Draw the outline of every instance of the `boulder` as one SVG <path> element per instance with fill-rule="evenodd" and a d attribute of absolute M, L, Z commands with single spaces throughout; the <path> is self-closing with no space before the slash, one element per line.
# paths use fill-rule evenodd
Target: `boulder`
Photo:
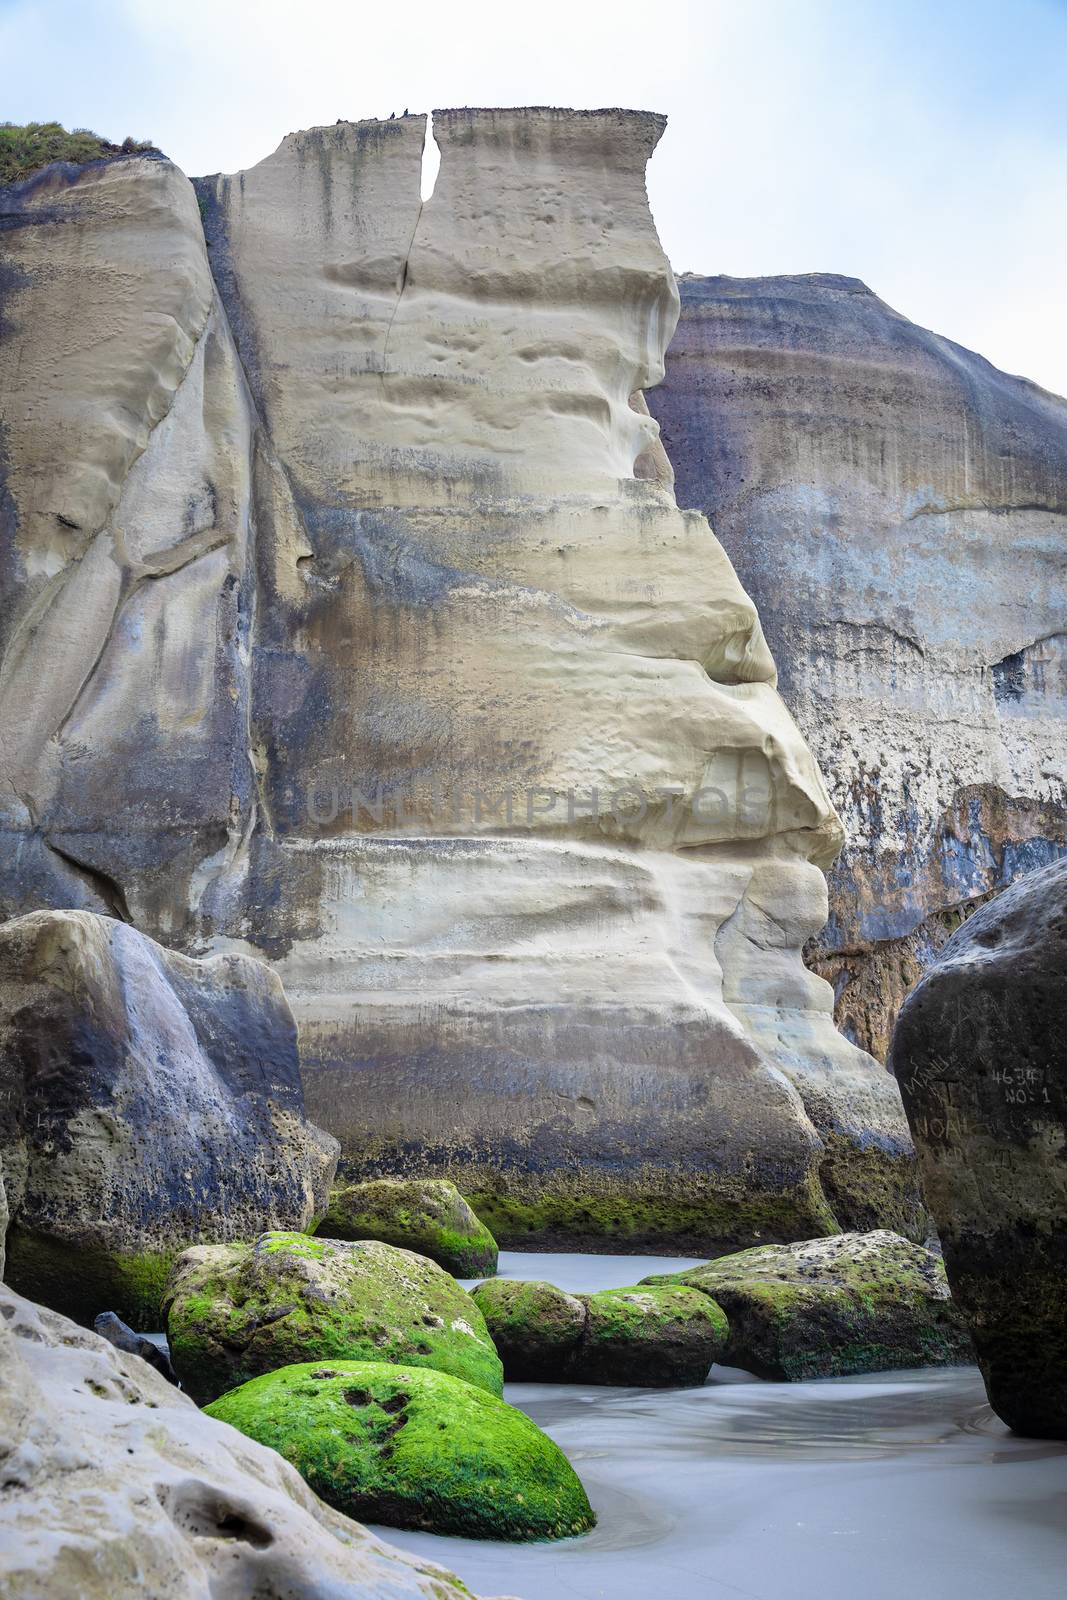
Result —
<path fill-rule="evenodd" d="M 138 1356 L 162 1374 L 168 1381 L 177 1384 L 178 1379 L 167 1353 L 152 1340 L 135 1332 L 112 1312 L 102 1312 L 95 1317 L 93 1327 L 95 1332 L 118 1349 Z"/>
<path fill-rule="evenodd" d="M 893 1080 L 833 1030 L 831 988 L 804 968 L 800 950 L 826 919 L 825 876 L 843 833 L 812 754 L 785 707 L 756 609 L 704 517 L 679 508 L 643 390 L 658 383 L 679 301 L 648 206 L 644 171 L 665 124 L 650 112 L 529 108 L 435 112 L 441 163 L 432 207 L 420 199 L 425 117 L 338 123 L 296 132 L 242 174 L 188 181 L 171 163 L 135 153 L 100 166 L 56 167 L 5 192 L 4 340 L 0 341 L 0 777 L 0 904 L 14 912 L 54 904 L 108 910 L 187 952 L 254 949 L 277 968 L 298 1017 L 308 1112 L 341 1140 L 351 1181 L 418 1172 L 452 1179 L 501 1242 L 680 1249 L 696 1254 L 853 1227 L 921 1228 L 913 1151 Z"/>
<path fill-rule="evenodd" d="M 586 1326 L 570 1371 L 576 1382 L 659 1387 L 703 1384 L 714 1361 L 722 1359 L 727 1340 L 727 1318 L 713 1300 L 688 1288 L 641 1286 L 601 1291 L 586 1297 Z"/>
<path fill-rule="evenodd" d="M 546 1282 L 496 1278 L 480 1284 L 470 1294 L 484 1320 L 502 1362 L 507 1381 L 546 1382 L 564 1381 L 585 1329 L 586 1307 L 584 1298 L 564 1291 Z"/>
<path fill-rule="evenodd" d="M 207 1412 L 284 1455 L 322 1498 L 340 1510 L 390 1525 L 472 1537 L 518 1541 L 567 1537 L 588 1530 L 596 1522 L 581 1483 L 560 1449 L 523 1413 L 481 1390 L 452 1376 L 426 1369 L 349 1360 L 326 1363 L 300 1363 L 258 1377 L 212 1403 Z"/>
<path fill-rule="evenodd" d="M 721 1357 L 727 1340 L 727 1319 L 717 1304 L 694 1288 L 672 1285 L 615 1289 L 573 1296 L 545 1282 L 493 1279 L 471 1291 L 501 1357 L 507 1380 L 659 1387 L 703 1384 L 713 1363 Z"/>
<path fill-rule="evenodd" d="M 722 1361 L 771 1379 L 798 1380 L 968 1361 L 972 1356 L 966 1330 L 951 1300 L 943 1263 L 935 1253 L 884 1230 L 755 1249 L 720 1258 L 671 1278 L 649 1277 L 647 1284 L 680 1283 L 700 1290 L 722 1307 L 730 1326 Z"/>
<path fill-rule="evenodd" d="M 450 1374 L 498 1396 L 502 1388 L 502 1367 L 479 1311 L 446 1271 L 422 1256 L 375 1241 L 350 1242 L 281 1232 L 265 1234 L 253 1243 L 192 1248 L 177 1260 L 163 1300 L 172 1361 L 183 1385 L 201 1404 L 252 1378 L 296 1362 L 342 1358 L 430 1367 Z"/>
<path fill-rule="evenodd" d="M 680 324 L 667 353 L 665 380 L 646 394 L 675 471 L 678 503 L 706 514 L 756 606 L 778 667 L 780 691 L 819 763 L 848 840 L 829 876 L 829 920 L 808 946 L 808 960 L 835 988 L 837 1021 L 850 1039 L 884 1060 L 899 1004 L 976 901 L 1065 851 L 1067 839 L 1067 400 L 997 368 L 981 356 L 909 321 L 859 280 L 828 272 L 759 278 L 682 275 Z"/>
<path fill-rule="evenodd" d="M 7 1240 L 7 1277 L 12 1286 L 87 1323 L 105 1306 L 139 1328 L 160 1326 L 160 1297 L 172 1259 L 190 1244 L 252 1236 L 270 1227 L 304 1228 L 324 1209 L 337 1157 L 336 1142 L 305 1119 L 294 1020 L 277 977 L 262 961 L 231 953 L 197 961 L 168 950 L 121 921 L 84 911 L 29 913 L 0 927 L 0 1151 L 11 1216 Z"/>
<path fill-rule="evenodd" d="M 329 1208 L 317 1228 L 330 1238 L 354 1240 L 373 1239 L 413 1251 L 432 1259 L 454 1276 L 467 1279 L 496 1273 L 498 1254 L 496 1240 L 449 1180 L 385 1178 L 336 1188 L 331 1192 Z"/>
<path fill-rule="evenodd" d="M 894 1033 L 890 1061 L 899 1081 L 920 1157 L 925 1193 L 939 1230 L 952 1293 L 969 1326 L 992 1406 L 1008 1425 L 1022 1434 L 1067 1438 L 1067 861 L 1022 878 L 972 917 L 948 942 L 939 960 L 905 1003 Z"/>
<path fill-rule="evenodd" d="M 305 1600 L 463 1600 L 470 1591 L 443 1569 L 394 1550 L 319 1500 L 281 1457 L 205 1414 L 144 1362 L 67 1320 L 0 1286 L 0 1590 L 7 1600 L 112 1600 L 119 1595 L 142 1595 L 157 1600 L 242 1600 L 251 1595 L 298 1595 Z"/>

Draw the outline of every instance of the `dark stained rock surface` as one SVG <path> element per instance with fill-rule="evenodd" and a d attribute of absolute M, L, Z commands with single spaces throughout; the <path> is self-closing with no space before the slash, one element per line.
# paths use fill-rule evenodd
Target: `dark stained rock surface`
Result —
<path fill-rule="evenodd" d="M 206 1415 L 155 1371 L 88 1330 L 0 1286 L 0 1591 L 6 1600 L 108 1600 L 137 1595 L 149 1600 L 232 1600 L 285 1595 L 307 1600 L 469 1600 L 469 1590 L 439 1566 L 400 1553 L 321 1501 L 279 1455 Z"/>
<path fill-rule="evenodd" d="M 915 1137 L 927 1199 L 938 1227 L 954 1296 L 970 1327 L 991 1402 L 1000 1417 L 1020 1433 L 1067 1438 L 1067 861 L 1024 877 L 980 910 L 956 934 L 900 1012 L 890 1055 Z"/>
<path fill-rule="evenodd" d="M 571 1295 L 546 1282 L 496 1279 L 478 1286 L 472 1293 L 500 1355 L 508 1381 L 569 1382 L 658 1388 L 703 1384 L 713 1363 L 721 1357 L 727 1341 L 727 1318 L 709 1297 L 682 1285 L 640 1286 Z"/>
<path fill-rule="evenodd" d="M 207 1412 L 273 1449 L 294 1465 L 314 1490 L 337 1509 L 391 1526 L 515 1541 L 561 1538 L 587 1531 L 596 1522 L 584 1490 L 563 1452 L 523 1412 L 455 1377 L 428 1369 L 345 1360 L 291 1365 L 248 1382 L 212 1403 Z"/>
<path fill-rule="evenodd" d="M 271 1226 L 306 1227 L 325 1207 L 337 1156 L 336 1142 L 305 1119 L 295 1025 L 278 978 L 264 963 L 239 954 L 196 960 L 169 951 L 120 921 L 79 911 L 33 913 L 0 926 L 0 1150 L 11 1218 L 7 1239 L 7 1277 L 10 1284 L 88 1323 L 105 1306 L 139 1327 L 159 1327 L 161 1293 L 172 1258 L 192 1243 L 253 1236 Z"/>
<path fill-rule="evenodd" d="M 885 1230 L 748 1250 L 710 1262 L 675 1277 L 652 1277 L 648 1284 L 678 1283 L 700 1289 L 722 1308 L 730 1325 L 723 1362 L 771 1379 L 798 1380 L 965 1361 L 972 1355 L 963 1322 L 952 1304 L 943 1264 L 936 1254 Z"/>
<path fill-rule="evenodd" d="M 150 1339 L 135 1332 L 111 1311 L 99 1313 L 93 1320 L 94 1332 L 125 1353 L 136 1355 L 160 1372 L 169 1382 L 178 1383 L 178 1379 L 166 1352 Z"/>
<path fill-rule="evenodd" d="M 498 1254 L 495 1239 L 450 1181 L 443 1179 L 384 1178 L 335 1188 L 331 1193 L 329 1207 L 317 1230 L 333 1239 L 376 1239 L 429 1257 L 456 1277 L 471 1278 L 496 1273 Z"/>
<path fill-rule="evenodd" d="M 856 279 L 818 273 L 756 279 L 682 276 L 681 321 L 667 356 L 665 381 L 646 394 L 675 470 L 678 502 L 705 512 L 757 607 L 778 667 L 781 691 L 820 763 L 848 836 L 845 850 L 830 874 L 830 921 L 809 947 L 809 960 L 836 987 L 838 1025 L 883 1060 L 899 1003 L 975 901 L 1064 852 L 1067 837 L 1067 402 L 906 320 Z"/>
<path fill-rule="evenodd" d="M 351 1242 L 279 1232 L 265 1234 L 254 1243 L 193 1248 L 177 1260 L 163 1301 L 172 1359 L 185 1388 L 202 1403 L 256 1376 L 296 1362 L 337 1358 L 423 1365 L 452 1374 L 497 1395 L 502 1391 L 502 1366 L 481 1316 L 466 1292 L 434 1261 L 377 1241 Z"/>

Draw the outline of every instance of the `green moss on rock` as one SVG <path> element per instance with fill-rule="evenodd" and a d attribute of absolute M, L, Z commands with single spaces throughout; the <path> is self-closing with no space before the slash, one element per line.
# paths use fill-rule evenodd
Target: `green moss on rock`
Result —
<path fill-rule="evenodd" d="M 331 1193 L 329 1209 L 317 1229 L 330 1237 L 349 1240 L 374 1239 L 425 1255 L 457 1277 L 469 1278 L 496 1273 L 499 1249 L 493 1236 L 450 1181 L 443 1179 L 382 1178 L 337 1188 Z"/>
<path fill-rule="evenodd" d="M 546 1381 L 663 1387 L 702 1384 L 727 1343 L 726 1316 L 707 1295 L 688 1287 L 633 1287 L 572 1296 L 548 1283 L 534 1281 L 492 1280 L 471 1291 L 503 1360 L 506 1379 L 514 1381 Z"/>
<path fill-rule="evenodd" d="M 8 1232 L 5 1280 L 15 1291 L 40 1304 L 62 1308 L 64 1314 L 89 1327 L 100 1310 L 111 1310 L 136 1330 L 153 1330 L 161 1327 L 164 1291 L 178 1250 L 129 1252 L 109 1251 L 88 1243 L 73 1244 L 15 1225 Z"/>
<path fill-rule="evenodd" d="M 585 1330 L 586 1308 L 583 1300 L 543 1281 L 491 1279 L 470 1292 L 483 1318 L 503 1363 L 505 1376 L 510 1381 L 548 1382 L 564 1380 L 571 1360 Z"/>
<path fill-rule="evenodd" d="M 697 1253 L 733 1249 L 767 1240 L 805 1238 L 838 1233 L 841 1228 L 826 1200 L 815 1172 L 796 1189 L 754 1191 L 739 1180 L 691 1174 L 636 1176 L 618 1184 L 607 1180 L 601 1190 L 590 1189 L 587 1183 L 559 1173 L 529 1184 L 513 1173 L 499 1174 L 494 1182 L 478 1183 L 473 1175 L 460 1185 L 501 1246 L 524 1249 L 583 1248 L 627 1253 L 639 1250 Z"/>
<path fill-rule="evenodd" d="M 58 122 L 20 124 L 0 123 L 0 186 L 19 182 L 50 162 L 63 161 L 80 165 L 99 160 L 155 151 L 152 144 L 127 138 L 120 144 L 115 144 L 86 129 L 65 130 Z"/>
<path fill-rule="evenodd" d="M 713 1363 L 722 1357 L 728 1338 L 727 1317 L 713 1299 L 690 1288 L 640 1286 L 604 1291 L 588 1296 L 585 1335 L 573 1361 L 577 1376 L 584 1382 L 639 1385 L 658 1387 L 703 1384 Z"/>
<path fill-rule="evenodd" d="M 387 1366 L 367 1361 L 295 1364 L 248 1382 L 207 1407 L 209 1414 L 279 1452 L 294 1465 L 315 1492 L 340 1511 L 361 1520 L 472 1537 L 517 1541 L 561 1538 L 587 1531 L 596 1522 L 581 1483 L 559 1448 L 522 1413 L 480 1390 L 451 1376 L 421 1368 Z"/>
<path fill-rule="evenodd" d="M 884 1230 L 744 1251 L 667 1278 L 659 1274 L 644 1281 L 651 1286 L 675 1283 L 700 1289 L 722 1306 L 729 1323 L 729 1338 L 722 1360 L 767 1378 L 794 1380 L 968 1361 L 972 1358 L 969 1339 L 950 1296 L 943 1264 L 936 1254 L 895 1234 Z"/>
<path fill-rule="evenodd" d="M 498 1396 L 502 1388 L 502 1367 L 480 1313 L 464 1290 L 441 1268 L 424 1257 L 376 1241 L 347 1242 L 301 1234 L 270 1233 L 251 1244 L 196 1247 L 176 1261 L 164 1303 L 172 1361 L 186 1390 L 202 1403 L 251 1378 L 295 1362 L 338 1358 L 429 1367 L 453 1375 Z"/>

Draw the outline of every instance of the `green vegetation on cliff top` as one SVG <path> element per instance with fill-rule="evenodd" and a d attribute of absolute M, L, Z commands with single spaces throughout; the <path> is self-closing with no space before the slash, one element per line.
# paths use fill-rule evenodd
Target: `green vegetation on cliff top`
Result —
<path fill-rule="evenodd" d="M 150 142 L 140 142 L 128 137 L 120 144 L 114 144 L 87 129 L 66 130 L 57 122 L 20 124 L 0 123 L 0 186 L 17 183 L 51 162 L 62 161 L 83 164 L 98 160 L 149 151 L 155 148 Z"/>

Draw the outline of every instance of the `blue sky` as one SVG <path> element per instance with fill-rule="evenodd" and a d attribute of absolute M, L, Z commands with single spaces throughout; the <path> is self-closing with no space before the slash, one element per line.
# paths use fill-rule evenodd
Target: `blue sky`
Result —
<path fill-rule="evenodd" d="M 109 135 L 151 137 L 190 174 L 252 165 L 297 127 L 444 105 L 631 105 L 668 112 L 670 125 L 649 172 L 650 195 L 661 234 L 676 269 L 749 275 L 820 270 L 859 276 L 896 309 L 1060 393 L 1067 393 L 1067 0 L 881 0 L 671 0 L 548 0 L 518 5 L 502 0 L 373 0 L 29 0 L 0 0 L 1 115 L 14 121 L 54 119 Z"/>

